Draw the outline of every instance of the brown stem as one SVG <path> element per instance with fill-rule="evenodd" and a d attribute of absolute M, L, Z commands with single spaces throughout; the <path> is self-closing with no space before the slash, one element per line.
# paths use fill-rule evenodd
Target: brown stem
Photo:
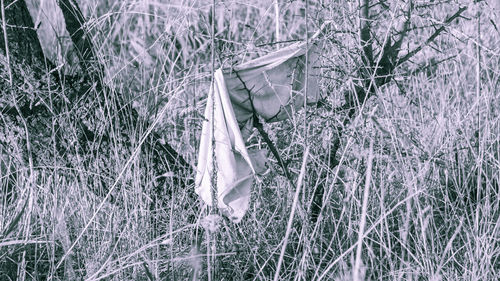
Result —
<path fill-rule="evenodd" d="M 252 109 L 253 117 L 253 126 L 257 129 L 278 162 L 282 168 L 284 173 L 292 187 L 294 187 L 294 184 L 290 174 L 287 166 L 280 156 L 278 151 L 274 144 L 269 137 L 267 133 L 264 129 L 257 116 L 257 114 L 251 97 L 251 93 L 246 84 L 237 71 L 234 72 L 248 94 L 248 98 Z"/>
<path fill-rule="evenodd" d="M 267 133 L 264 129 L 262 123 L 257 119 L 259 118 L 254 118 L 254 126 L 259 132 L 263 139 L 266 143 L 271 151 L 274 157 L 275 157 L 282 168 L 284 173 L 292 187 L 294 187 L 294 185 L 286 163 L 282 160 L 276 147 L 269 137 Z"/>

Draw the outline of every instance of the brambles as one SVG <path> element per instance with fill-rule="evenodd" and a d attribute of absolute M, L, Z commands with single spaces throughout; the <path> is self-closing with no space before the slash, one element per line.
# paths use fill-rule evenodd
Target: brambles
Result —
<path fill-rule="evenodd" d="M 211 19 L 215 19 L 216 65 L 228 67 L 276 49 L 274 1 L 217 1 L 215 18 L 208 13 L 209 4 L 199 1 L 4 1 L 9 56 L 7 60 L 2 26 L 0 65 L 0 165 L 0 279 L 43 279 L 180 280 L 195 277 L 215 280 L 272 279 L 276 270 L 294 193 L 274 156 L 268 155 L 269 170 L 255 184 L 249 211 L 238 226 L 221 219 L 209 239 L 198 224 L 207 214 L 193 195 L 192 180 L 206 96 L 210 87 Z M 315 31 L 325 20 L 333 20 L 332 29 L 326 34 L 320 69 L 320 104 L 295 112 L 289 120 L 262 126 L 289 171 L 294 183 L 298 178 L 305 142 L 310 148 L 304 181 L 278 276 L 283 280 L 349 279 L 353 275 L 356 241 L 362 241 L 360 273 L 367 279 L 499 280 L 499 149 L 499 37 L 498 7 L 493 0 L 461 6 L 452 1 L 369 1 L 368 13 L 362 15 L 356 1 L 310 2 L 307 12 L 303 1 L 279 1 L 282 46 L 305 39 L 305 14 L 309 14 L 308 31 Z M 78 3 L 86 23 L 76 20 L 72 30 L 81 30 L 89 41 L 80 45 L 69 35 L 59 3 Z M 370 142 L 373 141 L 373 164 L 366 213 L 365 237 L 358 238 Z M 10 8 L 30 2 L 31 24 L 22 30 L 24 37 L 12 31 L 23 24 L 11 22 Z M 135 158 L 130 157 L 164 105 L 167 113 L 147 136 Z M 262 149 L 268 145 L 255 130 L 248 142 Z M 363 37 L 360 41 L 360 16 L 365 17 Z M 108 199 L 103 199 L 117 182 Z"/>

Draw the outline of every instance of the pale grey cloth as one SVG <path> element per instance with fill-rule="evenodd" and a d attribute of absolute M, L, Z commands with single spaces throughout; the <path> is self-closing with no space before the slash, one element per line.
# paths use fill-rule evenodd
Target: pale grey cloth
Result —
<path fill-rule="evenodd" d="M 196 181 L 196 191 L 208 205 L 212 206 L 211 179 L 215 161 L 216 165 L 217 182 L 214 186 L 217 190 L 217 200 L 219 209 L 234 222 L 240 222 L 248 208 L 255 172 L 254 163 L 262 163 L 262 159 L 251 159 L 251 157 L 263 157 L 263 153 L 249 153 L 243 140 L 250 135 L 253 128 L 254 114 L 267 122 L 274 122 L 290 118 L 296 110 L 300 109 L 304 105 L 305 81 L 305 64 L 306 42 L 301 42 L 245 63 L 236 66 L 231 69 L 217 70 L 214 75 L 214 91 L 210 91 L 208 98 L 200 143 Z M 317 45 L 310 42 L 308 66 L 307 99 L 308 103 L 316 103 L 319 97 L 317 80 L 318 64 Z M 215 141 L 215 152 L 212 146 L 213 137 Z M 214 152 L 216 160 L 212 159 Z M 215 134 L 211 131 L 214 126 Z"/>

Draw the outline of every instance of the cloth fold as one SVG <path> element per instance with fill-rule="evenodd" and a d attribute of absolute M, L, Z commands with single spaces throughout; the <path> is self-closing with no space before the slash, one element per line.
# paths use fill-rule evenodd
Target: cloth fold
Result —
<path fill-rule="evenodd" d="M 209 93 L 202 129 L 195 186 L 195 190 L 208 205 L 212 205 L 212 188 L 217 188 L 217 200 L 219 209 L 234 222 L 239 222 L 247 211 L 250 200 L 251 189 L 254 179 L 255 169 L 250 155 L 245 145 L 244 140 L 253 129 L 253 121 L 255 115 L 268 122 L 274 122 L 290 118 L 296 110 L 300 109 L 304 104 L 305 94 L 305 66 L 306 43 L 301 42 L 261 57 L 224 70 L 220 69 L 214 73 L 214 88 Z M 317 44 L 310 43 L 308 64 L 307 103 L 316 103 L 319 98 L 319 93 L 317 81 L 318 65 Z M 212 174 L 216 173 L 216 183 L 212 183 Z M 261 153 L 251 153 L 257 157 L 263 157 Z M 212 140 L 215 140 L 215 151 L 212 145 Z M 259 159 L 253 159 L 260 163 Z"/>
<path fill-rule="evenodd" d="M 222 71 L 218 69 L 214 75 L 214 86 L 209 93 L 204 116 L 208 121 L 203 124 L 199 151 L 197 172 L 195 181 L 196 185 L 195 191 L 208 205 L 212 206 L 212 188 L 216 188 L 218 207 L 230 218 L 235 222 L 239 222 L 248 208 L 254 169 L 244 142 L 229 98 Z M 212 175 L 215 171 L 217 184 L 212 184 Z M 213 145 L 213 139 L 215 143 L 215 151 Z"/>

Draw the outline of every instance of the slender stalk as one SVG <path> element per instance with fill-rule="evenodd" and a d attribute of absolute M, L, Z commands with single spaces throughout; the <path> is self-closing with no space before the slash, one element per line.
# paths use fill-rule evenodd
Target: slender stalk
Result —
<path fill-rule="evenodd" d="M 33 197 L 34 171 L 33 157 L 32 152 L 30 139 L 30 135 L 28 129 L 27 123 L 22 112 L 17 103 L 15 96 L 14 95 L 13 100 L 14 106 L 20 117 L 24 128 L 26 141 L 26 147 L 28 155 L 29 176 L 27 185 L 28 189 L 27 194 L 28 206 L 28 210 L 25 215 L 24 232 L 25 240 L 28 241 L 30 234 L 31 218 L 31 214 L 33 207 Z M 7 64 L 9 79 L 9 84 L 12 88 L 13 82 L 12 71 L 10 65 L 10 59 L 6 24 L 5 7 L 4 0 L 1 0 L 0 4 L 1 6 L 2 24 Z M 18 272 L 18 279 L 22 281 L 26 279 L 26 250 L 23 249 L 20 266 Z"/>
<path fill-rule="evenodd" d="M 476 190 L 476 204 L 474 224 L 475 235 L 477 240 L 481 237 L 479 226 L 480 215 L 481 211 L 481 189 L 482 181 L 481 183 L 482 165 L 482 145 L 481 122 L 481 79 L 480 75 L 481 71 L 481 27 L 480 25 L 481 11 L 478 7 L 477 13 L 476 36 L 476 80 L 477 116 L 477 158 L 476 163 L 477 167 Z M 479 270 L 479 264 L 481 260 L 481 248 L 480 243 L 476 241 L 476 246 L 475 250 L 476 262 L 473 263 L 473 278 L 479 278 L 480 275 Z M 475 4 L 479 7 L 479 3 Z"/>
<path fill-rule="evenodd" d="M 275 40 L 276 42 L 280 42 L 281 41 L 280 30 L 280 15 L 279 4 L 279 0 L 274 0 L 275 21 L 275 35 L 276 39 Z M 279 49 L 280 47 L 280 43 L 276 44 L 276 49 Z"/>
<path fill-rule="evenodd" d="M 381 223 L 389 217 L 393 213 L 402 205 L 411 200 L 417 196 L 421 194 L 420 190 L 411 194 L 401 201 L 397 203 L 387 212 L 371 225 L 364 233 L 362 237 L 366 237 L 370 233 Z M 359 240 L 341 254 L 332 262 L 326 268 L 321 274 L 317 280 L 319 281 L 324 279 L 332 269 L 339 261 L 343 260 L 345 256 L 352 252 L 357 246 L 360 242 Z"/>
<path fill-rule="evenodd" d="M 108 191 L 100 203 L 75 240 L 66 253 L 62 257 L 57 264 L 55 270 L 57 270 L 82 238 L 85 233 L 96 218 L 98 214 L 102 209 L 110 197 L 113 192 L 118 186 L 118 184 L 124 175 L 128 168 L 134 161 L 136 157 L 139 153 L 143 145 L 153 131 L 153 130 L 161 119 L 162 119 L 165 113 L 171 104 L 172 103 L 167 102 L 162 109 L 154 121 L 149 127 L 143 135 L 136 147 L 116 178 L 113 184 Z"/>
<path fill-rule="evenodd" d="M 216 5 L 216 0 L 212 0 L 212 12 L 211 25 L 211 67 L 212 73 L 211 77 L 212 109 L 211 113 L 212 129 L 212 166 L 211 185 L 212 207 L 208 210 L 210 214 L 217 212 L 218 206 L 217 174 L 216 144 L 215 135 L 215 86 L 215 80 L 214 76 L 215 72 L 215 27 Z M 215 232 L 213 235 L 207 230 L 207 269 L 208 281 L 212 281 L 212 274 L 216 279 L 215 272 L 216 248 L 216 243 Z"/>
<path fill-rule="evenodd" d="M 298 179 L 292 207 L 288 221 L 285 235 L 278 262 L 278 265 L 274 277 L 274 281 L 280 280 L 279 275 L 284 256 L 289 237 L 290 233 L 291 233 L 293 220 L 298 203 L 299 196 L 301 189 L 306 169 L 306 165 L 309 152 L 309 147 L 306 147 L 304 154 L 300 172 Z"/>
<path fill-rule="evenodd" d="M 357 244 L 355 264 L 353 270 L 353 281 L 357 281 L 360 280 L 361 260 L 362 248 L 365 228 L 368 203 L 369 192 L 371 181 L 372 170 L 373 156 L 373 137 L 370 142 L 366 176 L 363 197 L 361 215 L 360 224 L 358 234 L 358 240 Z"/>
<path fill-rule="evenodd" d="M 211 73 L 212 71 L 211 80 L 211 90 L 210 88 L 212 94 L 211 98 L 212 104 L 211 118 L 212 122 L 211 126 L 212 134 L 212 153 L 213 169 L 211 177 L 212 199 L 212 208 L 217 208 L 217 167 L 216 156 L 215 149 L 216 151 L 215 130 L 215 120 L 214 122 L 215 114 L 215 81 L 214 77 L 215 71 L 215 16 L 216 8 L 215 10 L 216 0 L 213 0 L 212 4 L 211 35 Z M 211 213 L 213 212 L 209 207 Z"/>
<path fill-rule="evenodd" d="M 309 74 L 308 70 L 309 60 L 309 44 L 308 23 L 308 17 L 309 19 L 308 12 L 308 0 L 305 0 L 305 24 L 306 42 L 305 63 L 305 73 L 304 94 L 304 121 L 303 119 L 304 125 L 304 144 L 307 148 L 308 145 L 307 140 L 308 142 L 308 137 L 307 116 L 307 109 L 308 87 L 308 78 Z"/>
<path fill-rule="evenodd" d="M 309 31 L 308 27 L 309 15 L 309 1 L 305 0 L 305 27 L 306 41 L 305 64 L 304 101 L 303 109 L 304 114 L 303 118 L 304 136 L 304 146 L 309 148 L 308 133 L 307 110 L 308 93 L 309 63 Z M 302 218 L 304 219 L 302 230 L 301 237 L 309 237 L 309 227 L 308 223 L 310 222 L 306 212 L 306 217 Z M 307 251 L 307 249 L 310 245 L 310 241 L 307 239 L 301 243 L 299 242 L 303 251 L 302 255 L 303 255 L 302 261 L 304 262 Z M 308 202 L 308 199 L 310 192 L 305 192 L 305 190 L 302 194 L 302 202 Z M 303 268 L 306 265 L 302 262 L 300 264 Z M 299 272 L 305 272 L 305 271 L 302 267 Z M 297 278 L 301 275 L 298 273 Z M 302 246 L 302 243 L 307 244 Z"/>
<path fill-rule="evenodd" d="M 254 125 L 254 126 L 262 137 L 264 141 L 267 144 L 273 155 L 275 157 L 279 164 L 282 168 L 285 175 L 291 187 L 294 187 L 294 182 L 293 184 L 292 178 L 287 165 L 282 159 L 276 147 L 270 138 L 268 134 L 264 129 L 262 123 L 257 119 L 259 118 L 255 118 Z"/>
<path fill-rule="evenodd" d="M 12 73 L 10 65 L 10 61 L 9 48 L 8 41 L 6 24 L 5 9 L 4 0 L 1 0 L 1 7 L 2 25 L 3 33 L 6 57 L 9 79 L 9 85 L 12 86 L 13 82 Z"/>

